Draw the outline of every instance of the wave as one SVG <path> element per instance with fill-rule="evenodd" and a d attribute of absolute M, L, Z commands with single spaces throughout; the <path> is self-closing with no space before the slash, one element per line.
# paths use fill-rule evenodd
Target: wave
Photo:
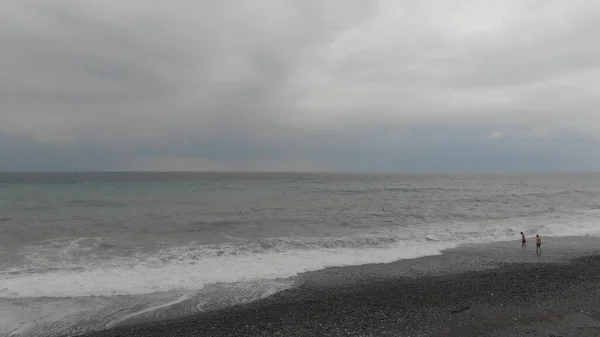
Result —
<path fill-rule="evenodd" d="M 456 188 L 426 187 L 368 187 L 370 188 L 356 189 L 345 189 L 333 190 L 337 193 L 344 194 L 344 195 L 351 194 L 365 194 L 383 192 L 389 192 L 412 193 L 435 192 L 444 192 L 459 191 L 463 192 L 469 190 L 473 190 L 468 188 Z"/>
<path fill-rule="evenodd" d="M 563 196 L 571 196 L 575 195 L 590 196 L 590 197 L 595 195 L 595 193 L 588 191 L 584 191 L 571 190 L 567 191 L 545 192 L 518 193 L 506 194 L 479 195 L 468 197 L 454 199 L 458 202 L 471 203 L 485 203 L 496 204 L 501 201 L 508 202 L 515 202 L 532 197 L 542 199 L 551 199 L 552 197 Z"/>
<path fill-rule="evenodd" d="M 427 255 L 439 254 L 441 250 L 455 245 L 443 243 L 425 245 L 401 241 L 384 237 L 366 238 L 310 238 L 304 242 L 299 239 L 284 238 L 233 245 L 189 245 L 164 249 L 156 252 L 102 261 L 77 261 L 65 259 L 62 268 L 58 269 L 55 262 L 50 269 L 42 270 L 39 255 L 35 263 L 39 265 L 35 272 L 0 274 L 0 297 L 7 298 L 38 297 L 73 297 L 131 295 L 202 289 L 205 285 L 267 279 L 279 279 L 292 277 L 303 272 L 323 269 L 327 267 L 389 262 L 404 258 L 414 258 Z"/>
<path fill-rule="evenodd" d="M 66 205 L 77 207 L 90 207 L 107 208 L 124 207 L 125 205 L 121 202 L 111 200 L 93 199 L 71 199 L 63 201 Z"/>
<path fill-rule="evenodd" d="M 598 234 L 600 229 L 596 221 L 600 210 L 589 210 L 577 215 L 569 215 L 569 219 L 555 218 L 514 219 L 510 221 L 492 221 L 485 223 L 441 223 L 436 226 L 422 227 L 399 227 L 372 234 L 360 234 L 342 237 L 290 237 L 266 238 L 249 241 L 242 238 L 229 243 L 209 244 L 192 243 L 174 247 L 160 247 L 153 251 L 139 251 L 115 257 L 118 250 L 102 255 L 101 251 L 113 248 L 109 239 L 97 238 L 66 239 L 46 241 L 24 249 L 29 264 L 20 270 L 0 273 L 0 297 L 9 298 L 36 297 L 70 297 L 132 295 L 181 291 L 197 291 L 210 284 L 229 283 L 257 280 L 290 278 L 300 273 L 329 267 L 393 262 L 398 260 L 440 254 L 442 250 L 466 243 L 518 240 L 520 231 L 526 231 L 529 235 L 560 236 Z"/>
<path fill-rule="evenodd" d="M 220 229 L 226 227 L 239 225 L 248 221 L 238 220 L 218 220 L 212 221 L 199 220 L 188 223 L 190 228 L 185 229 L 186 231 L 191 232 L 200 232 L 208 230 L 212 228 L 216 228 Z"/>
<path fill-rule="evenodd" d="M 205 287 L 198 292 L 178 292 L 156 293 L 149 295 L 130 295 L 110 297 L 99 297 L 93 296 L 74 298 L 36 298 L 0 299 L 0 317 L 6 318 L 0 321 L 0 336 L 45 336 L 49 337 L 74 336 L 84 333 L 109 328 L 178 318 L 196 314 L 203 311 L 214 310 L 254 301 L 292 287 L 293 283 L 286 280 L 262 280 L 254 282 L 240 282 L 233 284 L 219 284 Z"/>

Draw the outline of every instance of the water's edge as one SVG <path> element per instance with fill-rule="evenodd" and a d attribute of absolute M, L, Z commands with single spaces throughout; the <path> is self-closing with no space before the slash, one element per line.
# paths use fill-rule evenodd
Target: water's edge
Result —
<path fill-rule="evenodd" d="M 163 325 L 171 321 L 183 321 L 204 315 L 208 313 L 217 313 L 222 310 L 268 302 L 279 299 L 301 287 L 340 288 L 370 283 L 374 280 L 388 279 L 401 279 L 456 274 L 497 268 L 503 265 L 518 263 L 565 263 L 571 260 L 585 256 L 600 255 L 600 238 L 588 236 L 572 236 L 548 238 L 544 239 L 544 251 L 540 254 L 536 254 L 535 248 L 521 249 L 519 241 L 507 241 L 477 244 L 464 244 L 457 247 L 443 250 L 441 254 L 425 256 L 412 259 L 404 259 L 389 263 L 382 263 L 340 267 L 331 267 L 316 271 L 306 272 L 282 281 L 289 282 L 290 286 L 267 296 L 247 302 L 230 305 L 216 305 L 212 307 L 208 306 L 201 311 L 183 316 L 170 316 L 164 314 L 168 311 L 177 312 L 174 308 L 185 304 L 177 303 L 171 308 L 157 308 L 153 315 L 146 315 L 135 316 L 107 328 L 132 329 L 159 324 Z M 158 320 L 152 320 L 151 317 L 163 317 Z M 190 299 L 189 303 L 195 302 Z"/>

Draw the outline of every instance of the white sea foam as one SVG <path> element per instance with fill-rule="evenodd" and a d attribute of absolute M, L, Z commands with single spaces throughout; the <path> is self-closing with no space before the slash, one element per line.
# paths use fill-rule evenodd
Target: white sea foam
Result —
<path fill-rule="evenodd" d="M 19 271 L 0 272 L 0 297 L 8 298 L 134 295 L 176 291 L 196 291 L 209 284 L 238 282 L 252 280 L 287 278 L 303 272 L 317 270 L 329 267 L 392 262 L 398 260 L 438 254 L 443 250 L 464 243 L 501 241 L 518 239 L 520 231 L 526 231 L 530 235 L 540 234 L 546 236 L 593 235 L 600 233 L 600 227 L 595 220 L 600 210 L 592 210 L 571 214 L 565 217 L 549 220 L 545 218 L 514 219 L 510 221 L 481 223 L 448 223 L 420 228 L 389 230 L 371 234 L 342 237 L 292 237 L 261 239 L 248 242 L 207 245 L 191 244 L 121 257 L 110 257 L 88 254 L 104 243 L 101 238 L 51 241 L 25 249 L 30 264 Z"/>
<path fill-rule="evenodd" d="M 187 291 L 106 297 L 89 296 L 73 298 L 61 297 L 50 298 L 46 297 L 0 299 L 0 337 L 32 336 L 49 337 L 71 335 L 113 327 L 122 324 L 133 324 L 167 319 L 184 316 L 209 309 L 215 309 L 253 301 L 270 295 L 290 287 L 290 280 L 262 280 L 253 282 L 240 282 L 233 284 L 222 284 L 205 287 L 200 291 Z"/>
<path fill-rule="evenodd" d="M 413 258 L 426 255 L 439 254 L 441 250 L 455 245 L 448 243 L 419 244 L 399 242 L 385 247 L 365 248 L 361 249 L 351 248 L 309 250 L 269 251 L 258 253 L 223 254 L 219 256 L 209 248 L 190 246 L 172 248 L 148 255 L 127 259 L 116 259 L 75 267 L 70 265 L 61 270 L 52 270 L 45 272 L 4 275 L 0 276 L 0 297 L 10 298 L 29 297 L 51 297 L 102 296 L 144 294 L 180 290 L 198 290 L 208 284 L 219 283 L 227 283 L 260 279 L 288 278 L 302 272 L 321 269 L 332 266 L 357 265 L 371 263 L 391 262 L 403 258 Z"/>
<path fill-rule="evenodd" d="M 546 236 L 600 235 L 600 227 L 595 220 L 600 214 L 600 210 L 576 212 L 555 218 L 533 218 L 481 223 L 446 223 L 419 228 L 403 228 L 382 230 L 376 233 L 341 237 L 290 237 L 263 239 L 208 245 L 195 243 L 174 247 L 165 247 L 154 251 L 142 250 L 135 254 L 127 254 L 117 257 L 103 252 L 103 248 L 112 244 L 109 239 L 99 238 L 57 239 L 22 248 L 27 265 L 0 270 L 0 301 L 4 301 L 4 308 L 0 312 L 5 321 L 0 320 L 0 331 L 9 331 L 9 336 L 56 336 L 109 327 L 129 320 L 138 321 L 162 319 L 204 310 L 204 306 L 222 302 L 225 306 L 259 299 L 291 286 L 293 282 L 284 279 L 303 272 L 317 270 L 328 267 L 392 262 L 398 260 L 438 254 L 443 250 L 463 243 L 519 240 L 519 231 Z"/>

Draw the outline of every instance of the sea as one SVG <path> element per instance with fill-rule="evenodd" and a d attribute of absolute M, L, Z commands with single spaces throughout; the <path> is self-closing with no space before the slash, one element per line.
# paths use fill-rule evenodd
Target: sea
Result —
<path fill-rule="evenodd" d="M 256 300 L 294 286 L 294 277 L 301 273 L 330 267 L 382 263 L 439 254 L 445 249 L 464 244 L 514 240 L 520 245 L 520 234 L 548 236 L 600 235 L 600 173 L 409 174 L 259 173 L 170 173 L 149 172 L 21 173 L 0 173 L 0 336 L 60 336 L 77 334 L 131 323 L 178 317 Z"/>

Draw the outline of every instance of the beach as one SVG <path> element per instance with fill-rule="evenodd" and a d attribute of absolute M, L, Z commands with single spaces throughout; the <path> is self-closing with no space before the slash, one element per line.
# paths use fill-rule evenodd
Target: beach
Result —
<path fill-rule="evenodd" d="M 62 337 L 102 331 L 99 336 L 163 336 L 213 336 L 386 335 L 433 335 L 486 320 L 473 314 L 514 307 L 536 313 L 534 304 L 560 299 L 582 303 L 576 296 L 562 294 L 584 283 L 570 276 L 580 272 L 582 280 L 595 279 L 594 270 L 571 270 L 572 260 L 599 254 L 600 187 L 595 184 L 598 174 L 431 174 L 209 173 L 0 173 L 0 276 L 0 337 Z M 535 235 L 542 237 L 542 254 L 535 254 Z M 527 236 L 529 247 L 521 249 L 521 231 Z"/>
<path fill-rule="evenodd" d="M 467 245 L 445 251 L 440 255 L 398 261 L 394 263 L 332 268 L 301 274 L 296 278 L 297 286 L 257 301 L 232 307 L 204 312 L 190 317 L 138 324 L 132 321 L 115 328 L 85 335 L 89 337 L 114 336 L 129 337 L 140 336 L 599 336 L 600 330 L 600 240 L 590 237 L 546 238 L 541 255 L 536 253 L 534 248 L 521 249 L 519 241 Z"/>
<path fill-rule="evenodd" d="M 600 54 L 596 39 L 600 34 L 600 1 L 468 1 L 370 0 L 181 1 L 107 0 L 69 1 L 19 0 L 2 3 L 0 70 L 0 313 L 0 337 L 395 336 L 600 336 Z M 541 239 L 542 252 L 536 252 L 536 237 Z"/>

